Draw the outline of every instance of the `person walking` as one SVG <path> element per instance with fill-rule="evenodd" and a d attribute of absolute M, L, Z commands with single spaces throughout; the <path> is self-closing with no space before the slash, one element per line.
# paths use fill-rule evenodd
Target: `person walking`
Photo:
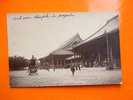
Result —
<path fill-rule="evenodd" d="M 71 70 L 73 77 L 75 72 L 75 68 L 74 64 L 72 64 L 70 70 L 71 68 Z"/>

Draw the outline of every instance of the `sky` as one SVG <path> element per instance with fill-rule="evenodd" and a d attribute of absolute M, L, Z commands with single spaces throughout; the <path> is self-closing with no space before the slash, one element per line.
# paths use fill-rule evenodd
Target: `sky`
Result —
<path fill-rule="evenodd" d="M 108 20 L 117 14 L 117 12 L 113 11 L 109 11 L 111 12 L 87 12 L 67 13 L 19 13 L 11 13 L 7 15 L 7 20 L 8 38 L 8 42 L 9 56 L 23 56 L 27 58 L 31 58 L 32 54 L 33 55 L 38 58 L 47 56 L 50 53 L 56 49 L 58 49 L 63 43 L 71 38 L 78 33 L 81 37 L 83 39 L 85 39 L 98 30 L 101 26 L 105 24 L 107 20 Z"/>

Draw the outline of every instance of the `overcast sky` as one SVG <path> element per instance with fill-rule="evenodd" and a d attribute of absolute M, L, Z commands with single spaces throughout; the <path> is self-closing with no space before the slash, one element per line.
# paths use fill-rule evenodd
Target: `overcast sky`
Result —
<path fill-rule="evenodd" d="M 99 28 L 109 19 L 117 14 L 116 12 L 90 12 L 92 13 L 87 12 L 85 13 L 25 13 L 9 14 L 7 15 L 8 35 L 9 55 L 9 56 L 13 56 L 15 55 L 19 56 L 23 56 L 27 58 L 31 58 L 32 55 L 35 55 L 37 58 L 46 56 L 54 50 L 61 46 L 65 41 L 69 39 L 76 34 L 77 34 L 78 32 L 82 39 L 85 39 L 92 34 Z M 63 15 L 68 15 L 64 17 Z"/>

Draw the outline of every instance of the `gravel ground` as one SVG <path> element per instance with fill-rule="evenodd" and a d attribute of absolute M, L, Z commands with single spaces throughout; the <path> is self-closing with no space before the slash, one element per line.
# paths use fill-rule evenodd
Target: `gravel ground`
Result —
<path fill-rule="evenodd" d="M 38 73 L 35 75 L 28 75 L 28 72 L 26 70 L 22 71 L 10 71 L 10 83 L 11 87 L 28 87 L 49 86 L 60 86 L 69 85 L 67 86 L 74 85 L 88 85 L 105 84 L 120 84 L 121 80 L 121 71 L 117 69 L 118 70 L 105 70 L 105 68 L 82 68 L 81 71 L 76 71 L 74 76 L 72 76 L 70 69 L 56 69 L 54 72 L 53 69 L 50 69 L 50 71 L 44 70 L 38 70 Z"/>

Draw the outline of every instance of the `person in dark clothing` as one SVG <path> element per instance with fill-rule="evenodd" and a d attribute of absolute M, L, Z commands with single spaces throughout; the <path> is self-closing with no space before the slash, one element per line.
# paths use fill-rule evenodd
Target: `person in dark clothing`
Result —
<path fill-rule="evenodd" d="M 78 70 L 81 70 L 81 64 L 78 64 Z"/>
<path fill-rule="evenodd" d="M 73 77 L 75 72 L 75 68 L 74 64 L 72 64 L 70 70 L 71 68 L 71 70 Z"/>
<path fill-rule="evenodd" d="M 33 75 L 32 74 L 37 72 L 36 60 L 34 56 L 32 54 L 32 57 L 30 61 L 29 70 L 29 75 Z"/>
<path fill-rule="evenodd" d="M 75 64 L 75 69 L 78 70 L 78 64 Z"/>

